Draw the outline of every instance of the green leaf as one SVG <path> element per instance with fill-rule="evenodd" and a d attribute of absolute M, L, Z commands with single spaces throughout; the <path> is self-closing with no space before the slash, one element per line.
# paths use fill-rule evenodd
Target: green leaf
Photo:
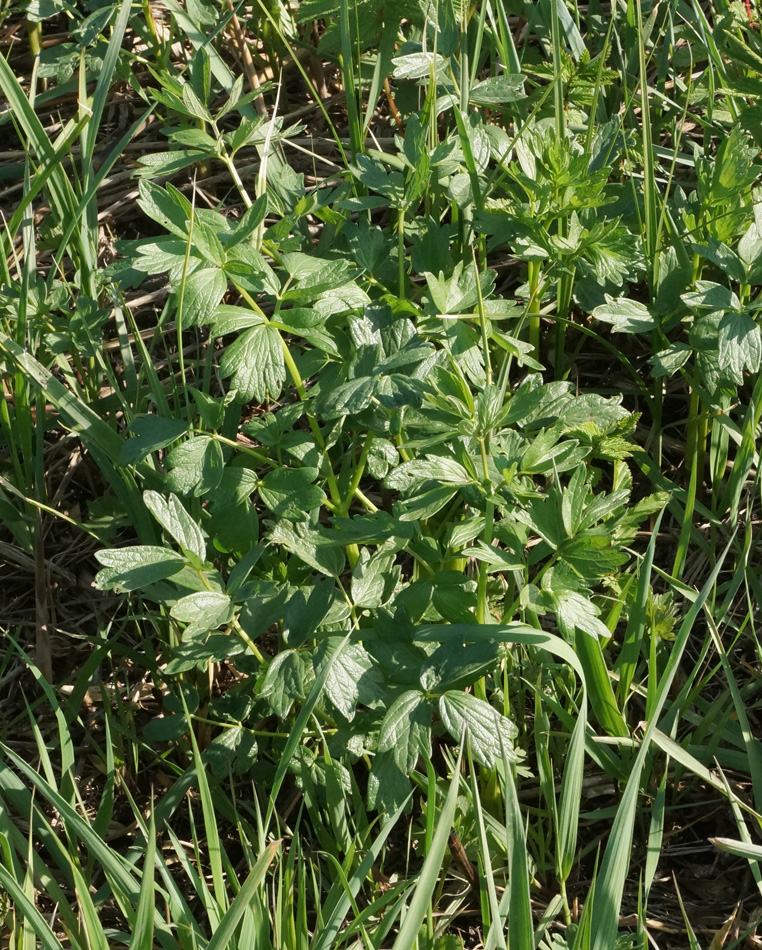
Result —
<path fill-rule="evenodd" d="M 738 255 L 746 266 L 747 274 L 743 279 L 750 283 L 758 283 L 760 263 L 762 262 L 762 236 L 756 222 L 752 223 L 741 238 L 738 245 Z"/>
<path fill-rule="evenodd" d="M 272 470 L 259 482 L 258 491 L 263 502 L 277 517 L 295 521 L 303 520 L 304 515 L 319 507 L 325 499 L 324 491 L 313 483 L 318 474 L 317 469 L 304 467 L 297 469 L 280 468 Z"/>
<path fill-rule="evenodd" d="M 552 595 L 559 627 L 564 636 L 572 642 L 577 629 L 593 637 L 606 639 L 611 635 L 606 626 L 599 619 L 600 611 L 590 599 L 573 591 L 561 589 L 552 591 Z"/>
<path fill-rule="evenodd" d="M 164 237 L 153 240 L 132 242 L 119 242 L 116 247 L 130 258 L 130 265 L 134 269 L 148 275 L 155 275 L 165 271 L 169 273 L 170 282 L 180 283 L 186 270 L 187 241 L 169 237 Z M 203 264 L 192 248 L 187 263 L 187 272 L 191 273 Z"/>
<path fill-rule="evenodd" d="M 758 372 L 762 358 L 762 339 L 759 328 L 749 314 L 732 311 L 725 314 L 719 325 L 719 362 L 725 376 L 729 376 L 740 385 L 744 380 L 744 370 L 753 373 Z"/>
<path fill-rule="evenodd" d="M 172 450 L 167 456 L 166 463 L 170 470 L 165 478 L 165 484 L 170 490 L 182 495 L 192 494 L 197 497 L 214 490 L 220 483 L 224 467 L 224 461 L 219 441 L 208 436 L 202 435 L 191 439 Z"/>
<path fill-rule="evenodd" d="M 263 194 L 255 200 L 251 206 L 247 209 L 237 224 L 232 235 L 227 235 L 224 240 L 226 246 L 231 247 L 249 239 L 255 232 L 266 216 L 268 204 L 268 196 Z"/>
<path fill-rule="evenodd" d="M 206 263 L 211 265 L 215 268 L 222 268 L 225 263 L 225 251 L 216 232 L 220 225 L 218 222 L 208 223 L 199 219 L 200 212 L 196 212 L 196 218 L 193 231 L 193 244 L 196 251 L 200 253 Z"/>
<path fill-rule="evenodd" d="M 465 732 L 475 759 L 488 768 L 493 768 L 497 760 L 503 757 L 503 748 L 511 757 L 513 748 L 513 741 L 518 731 L 515 726 L 485 701 L 470 694 L 457 691 L 448 691 L 441 696 L 439 702 L 439 710 L 444 725 L 456 741 L 461 742 Z"/>
<path fill-rule="evenodd" d="M 303 273 L 300 267 L 294 265 L 291 277 L 299 275 L 296 284 L 289 287 L 282 295 L 282 300 L 297 303 L 306 303 L 326 292 L 339 289 L 350 281 L 354 272 L 347 260 L 337 260 L 326 262 L 320 262 L 321 267 L 315 268 L 314 266 L 318 259 L 310 257 L 311 266 L 309 272 Z M 297 255 L 287 253 L 284 257 L 284 262 L 287 268 L 291 272 Z"/>
<path fill-rule="evenodd" d="M 435 608 L 445 620 L 452 623 L 473 621 L 477 605 L 476 582 L 456 571 L 442 571 L 434 577 L 433 594 L 433 603 Z"/>
<path fill-rule="evenodd" d="M 185 565 L 185 560 L 181 555 L 167 548 L 146 545 L 96 552 L 96 558 L 105 568 L 96 574 L 95 583 L 100 590 L 117 589 L 125 591 L 136 590 L 177 574 Z"/>
<path fill-rule="evenodd" d="M 174 651 L 174 657 L 167 665 L 165 672 L 169 675 L 173 676 L 191 669 L 205 670 L 210 660 L 217 662 L 225 661 L 234 656 L 244 653 L 246 649 L 245 645 L 238 639 L 232 639 L 228 634 L 218 633 L 212 633 L 209 637 L 201 640 L 190 640 L 179 645 Z"/>
<path fill-rule="evenodd" d="M 738 126 L 734 126 L 727 137 L 722 140 L 717 150 L 715 162 L 713 162 L 710 190 L 711 202 L 722 203 L 750 187 L 758 177 L 758 170 L 754 163 L 756 152 L 749 145 L 748 137 Z"/>
<path fill-rule="evenodd" d="M 203 563 L 206 558 L 206 544 L 200 528 L 187 512 L 178 498 L 172 493 L 167 500 L 154 491 L 148 491 L 143 493 L 143 498 L 146 505 L 169 535 L 179 544 L 184 553 L 192 555 Z"/>
<path fill-rule="evenodd" d="M 575 440 L 559 441 L 562 433 L 557 426 L 538 435 L 528 447 L 522 456 L 520 470 L 527 474 L 541 474 L 553 472 L 563 472 L 575 467 L 589 454 L 590 450 L 589 446 L 582 446 Z"/>
<path fill-rule="evenodd" d="M 335 586 L 330 580 L 316 582 L 307 587 L 298 588 L 289 598 L 283 617 L 283 638 L 288 647 L 298 647 L 311 637 L 326 620 L 334 604 Z"/>
<path fill-rule="evenodd" d="M 445 72 L 449 61 L 437 53 L 424 51 L 397 56 L 392 59 L 394 67 L 394 78 L 400 80 L 421 79 L 430 77 L 434 73 Z"/>
<path fill-rule="evenodd" d="M 709 281 L 701 280 L 695 282 L 697 290 L 681 295 L 681 299 L 690 309 L 702 311 L 740 310 L 740 304 L 737 296 L 729 287 Z"/>
<path fill-rule="evenodd" d="M 216 151 L 216 141 L 207 133 L 200 129 L 190 128 L 185 129 L 180 129 L 170 133 L 169 140 L 172 144 L 204 151 L 214 154 Z"/>
<path fill-rule="evenodd" d="M 469 102 L 479 105 L 500 105 L 526 97 L 525 86 L 526 77 L 519 73 L 505 73 L 498 76 L 491 77 L 471 87 L 469 94 Z"/>
<path fill-rule="evenodd" d="M 197 96 L 190 83 L 184 83 L 182 90 L 182 98 L 183 102 L 190 114 L 210 124 L 212 120 L 211 115 L 206 107 Z"/>
<path fill-rule="evenodd" d="M 227 249 L 226 256 L 225 271 L 236 286 L 245 290 L 254 295 L 265 293 L 276 298 L 280 292 L 280 282 L 272 269 L 265 261 L 261 254 L 247 242 L 242 242 Z"/>
<path fill-rule="evenodd" d="M 218 490 L 210 501 L 210 505 L 214 513 L 232 509 L 239 509 L 241 505 L 248 503 L 257 486 L 259 481 L 255 472 L 248 468 L 240 467 L 234 467 L 229 465 L 223 471 Z"/>
<path fill-rule="evenodd" d="M 358 515 L 348 518 L 334 517 L 332 525 L 333 530 L 326 537 L 343 546 L 352 543 L 359 544 L 385 544 L 385 549 L 402 550 L 411 539 L 413 534 L 413 527 L 403 523 L 385 511 L 380 511 Z"/>
<path fill-rule="evenodd" d="M 746 275 L 746 269 L 736 253 L 724 243 L 710 236 L 707 245 L 697 244 L 689 244 L 688 247 L 692 252 L 709 261 L 719 268 L 721 272 L 725 273 L 735 282 L 744 282 Z"/>
<path fill-rule="evenodd" d="M 490 297 L 495 284 L 496 274 L 494 270 L 477 271 L 474 265 L 470 263 L 464 267 L 463 262 L 458 262 L 453 270 L 452 276 L 446 279 L 441 270 L 437 276 L 431 273 L 426 273 L 427 288 L 433 305 L 439 315 L 458 315 L 467 312 L 479 304 L 480 294 L 483 299 Z"/>
<path fill-rule="evenodd" d="M 281 392 L 285 371 L 283 344 L 279 332 L 273 327 L 263 324 L 252 328 L 245 332 L 226 350 L 221 362 L 220 371 L 223 378 L 233 375 L 233 384 L 238 391 L 241 400 L 263 402 L 268 398 L 277 399 Z"/>
<path fill-rule="evenodd" d="M 259 695 L 267 699 L 273 713 L 281 718 L 287 716 L 295 700 L 304 699 L 304 663 L 299 653 L 295 650 L 284 650 L 273 659 L 268 668 Z"/>
<path fill-rule="evenodd" d="M 413 769 L 420 755 L 429 750 L 432 709 L 424 693 L 418 690 L 408 690 L 398 697 L 386 713 L 381 725 L 377 747 L 379 753 L 390 752 L 398 768 L 406 775 Z"/>
<path fill-rule="evenodd" d="M 391 237 L 379 227 L 369 225 L 363 218 L 353 229 L 347 224 L 344 229 L 351 253 L 357 265 L 370 275 L 378 273 L 381 267 L 388 261 L 393 241 Z"/>
<path fill-rule="evenodd" d="M 626 554 L 610 546 L 610 538 L 603 536 L 590 534 L 581 536 L 565 543 L 560 552 L 564 561 L 575 569 L 591 586 L 608 574 L 612 574 L 628 560 Z"/>
<path fill-rule="evenodd" d="M 242 725 L 236 725 L 229 728 L 225 728 L 223 732 L 216 736 L 212 740 L 203 751 L 203 758 L 209 765 L 213 774 L 226 774 L 229 764 L 236 758 L 244 733 Z M 254 751 L 256 754 L 256 738 L 254 744 Z"/>
<path fill-rule="evenodd" d="M 189 625 L 183 631 L 183 639 L 190 639 L 204 635 L 209 632 L 229 623 L 233 615 L 233 607 L 230 597 L 225 593 L 214 591 L 198 591 L 183 597 L 172 606 L 170 613 L 173 618 Z"/>
<path fill-rule="evenodd" d="M 135 418 L 128 426 L 128 431 L 134 434 L 123 444 L 119 457 L 118 465 L 123 466 L 128 466 L 141 461 L 154 452 L 166 447 L 179 438 L 187 431 L 187 424 L 180 420 L 151 414 Z"/>
<path fill-rule="evenodd" d="M 526 557 L 521 551 L 509 551 L 492 545 L 488 545 L 481 540 L 477 540 L 475 547 L 468 548 L 462 552 L 464 557 L 472 557 L 479 561 L 488 565 L 488 572 L 499 572 L 509 570 L 520 570 L 526 565 Z"/>
<path fill-rule="evenodd" d="M 394 553 L 377 551 L 373 555 L 364 547 L 352 571 L 351 596 L 355 606 L 363 608 L 377 608 L 389 600 L 399 579 L 399 568 L 394 569 Z"/>
<path fill-rule="evenodd" d="M 327 419 L 337 418 L 341 416 L 357 414 L 370 406 L 377 387 L 377 378 L 362 376 L 351 379 L 334 389 L 320 394 L 319 401 L 320 412 Z"/>
<path fill-rule="evenodd" d="M 139 184 L 139 195 L 138 204 L 148 218 L 187 243 L 190 217 L 190 211 L 178 200 L 176 192 L 169 192 L 163 188 L 146 180 L 141 180 Z"/>
<path fill-rule="evenodd" d="M 443 485 L 465 485 L 472 484 L 474 480 L 460 463 L 450 458 L 437 456 L 427 456 L 426 458 L 413 460 L 400 465 L 389 474 L 386 479 L 386 487 L 397 490 L 406 490 L 418 487 L 428 481 L 433 481 Z"/>
<path fill-rule="evenodd" d="M 351 643 L 343 651 L 331 668 L 326 681 L 325 690 L 329 699 L 344 717 L 350 722 L 355 718 L 357 702 L 367 703 L 382 698 L 384 693 L 382 678 L 364 647 L 358 643 Z M 337 638 L 329 638 L 326 642 L 327 646 L 332 646 L 337 642 Z"/>
<path fill-rule="evenodd" d="M 481 642 L 483 643 L 463 644 L 457 650 L 452 642 L 440 645 L 422 665 L 420 673 L 421 686 L 428 692 L 441 693 L 448 690 L 459 690 L 471 685 L 478 679 L 488 674 L 496 665 L 500 646 L 495 642 Z"/>
<path fill-rule="evenodd" d="M 395 760 L 393 751 L 389 750 L 374 756 L 370 775 L 368 781 L 368 807 L 390 815 L 403 806 L 409 798 L 411 793 L 410 781 Z"/>
<path fill-rule="evenodd" d="M 339 577 L 345 564 L 343 551 L 315 529 L 305 522 L 292 524 L 285 520 L 278 523 L 270 533 L 270 540 L 282 546 L 319 572 L 331 577 Z"/>
<path fill-rule="evenodd" d="M 143 729 L 143 737 L 150 742 L 170 742 L 179 739 L 188 732 L 188 723 L 186 718 L 183 714 L 160 715 L 148 722 Z"/>
<path fill-rule="evenodd" d="M 637 301 L 626 298 L 615 299 L 606 294 L 607 303 L 594 309 L 592 315 L 598 320 L 612 325 L 613 331 L 631 334 L 648 333 L 656 327 L 656 322 L 648 307 Z"/>
<path fill-rule="evenodd" d="M 224 336 L 232 333 L 236 333 L 264 323 L 264 318 L 254 311 L 242 307 L 227 305 L 221 305 L 216 309 L 213 319 L 212 333 L 216 336 Z"/>
<path fill-rule="evenodd" d="M 349 166 L 352 173 L 360 182 L 370 189 L 379 193 L 388 198 L 394 207 L 401 207 L 404 202 L 404 177 L 398 172 L 387 173 L 382 164 L 362 154 L 358 154 L 355 159 L 355 163 Z"/>
<path fill-rule="evenodd" d="M 184 326 L 193 326 L 204 325 L 212 322 L 216 311 L 227 289 L 227 279 L 224 272 L 219 267 L 198 269 L 186 277 L 182 300 Z"/>
<path fill-rule="evenodd" d="M 457 489 L 453 489 L 450 485 L 440 485 L 410 497 L 400 504 L 401 512 L 399 516 L 401 522 L 416 522 L 431 517 L 443 508 L 457 493 Z"/>
<path fill-rule="evenodd" d="M 675 374 L 690 358 L 692 350 L 688 344 L 677 342 L 649 358 L 648 362 L 653 367 L 651 373 L 653 378 L 669 377 Z"/>

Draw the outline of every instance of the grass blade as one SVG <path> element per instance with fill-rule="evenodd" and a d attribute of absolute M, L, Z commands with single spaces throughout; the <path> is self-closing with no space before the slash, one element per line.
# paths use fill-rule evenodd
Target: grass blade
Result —
<path fill-rule="evenodd" d="M 222 950 L 231 946 L 235 930 L 245 911 L 262 884 L 269 867 L 280 847 L 281 843 L 280 839 L 268 844 L 249 874 L 245 882 L 225 913 L 207 946 L 207 950 Z"/>
<path fill-rule="evenodd" d="M 439 876 L 455 814 L 457 803 L 462 755 L 462 745 L 455 767 L 446 799 L 441 811 L 430 850 L 421 869 L 417 886 L 408 905 L 397 936 L 393 945 L 393 950 L 407 950 L 415 944 L 419 930 L 426 916 Z"/>
<path fill-rule="evenodd" d="M 670 689 L 697 616 L 711 593 L 733 540 L 732 537 L 684 619 L 674 642 L 666 668 L 660 682 L 652 714 L 647 726 L 610 834 L 597 879 L 594 909 L 591 926 L 591 950 L 610 950 L 617 938 L 619 914 L 627 871 L 630 863 L 632 839 L 642 771 L 654 737 L 660 715 L 667 701 Z"/>

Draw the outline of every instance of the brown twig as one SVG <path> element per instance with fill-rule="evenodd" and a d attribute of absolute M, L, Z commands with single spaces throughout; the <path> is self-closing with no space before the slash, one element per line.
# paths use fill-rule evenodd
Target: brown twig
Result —
<path fill-rule="evenodd" d="M 227 0 L 227 5 L 231 15 L 231 29 L 251 90 L 257 92 L 260 88 L 260 81 L 247 41 L 244 30 L 234 11 L 234 6 L 232 0 Z M 253 101 L 258 114 L 263 116 L 267 116 L 267 108 L 261 92 Z"/>

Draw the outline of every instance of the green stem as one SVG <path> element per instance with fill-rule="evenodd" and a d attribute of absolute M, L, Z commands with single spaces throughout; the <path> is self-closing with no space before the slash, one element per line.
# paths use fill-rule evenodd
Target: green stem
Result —
<path fill-rule="evenodd" d="M 656 464 L 657 468 L 661 469 L 662 453 L 662 443 L 663 391 L 663 380 L 659 378 L 654 380 L 654 386 L 651 407 L 652 422 L 653 428 L 652 455 Z M 659 331 L 655 330 L 652 335 L 652 345 L 654 353 L 659 352 L 662 345 Z"/>
<path fill-rule="evenodd" d="M 397 230 L 398 236 L 398 293 L 400 298 L 404 299 L 406 295 L 405 253 L 404 239 L 405 233 L 405 213 L 404 208 L 400 208 L 398 212 L 398 226 Z"/>
<path fill-rule="evenodd" d="M 690 540 L 700 476 L 704 465 L 705 451 L 701 441 L 706 432 L 706 422 L 700 418 L 700 405 L 698 391 L 694 386 L 691 393 L 688 428 L 686 443 L 686 464 L 690 466 L 690 475 L 684 514 L 672 572 L 672 576 L 680 580 Z"/>
<path fill-rule="evenodd" d="M 481 624 L 489 623 L 490 615 L 487 592 L 488 574 L 488 563 L 481 561 L 479 569 L 477 605 L 477 621 Z M 488 547 L 492 544 L 494 528 L 494 505 L 491 500 L 487 500 L 485 510 L 485 523 L 482 535 L 482 540 Z M 489 473 L 488 456 L 488 436 L 480 439 L 480 443 L 483 473 L 485 487 L 491 493 L 492 487 Z"/>
<path fill-rule="evenodd" d="M 555 326 L 555 379 L 563 379 L 567 371 L 566 365 L 566 328 L 571 306 L 572 293 L 574 282 L 574 273 L 563 272 L 558 281 L 556 312 L 561 319 L 557 320 Z"/>
<path fill-rule="evenodd" d="M 191 419 L 191 413 L 190 402 L 188 394 L 184 355 L 182 336 L 183 332 L 183 315 L 184 295 L 192 246 L 195 215 L 195 189 L 193 194 L 194 200 L 190 220 L 188 226 L 188 239 L 186 244 L 184 261 L 176 312 L 176 335 L 179 367 L 184 400 L 183 411 L 189 423 Z"/>
<path fill-rule="evenodd" d="M 251 207 L 253 203 L 242 181 L 232 158 L 224 150 L 219 156 L 221 160 L 228 170 L 239 194 L 247 209 Z"/>
<path fill-rule="evenodd" d="M 236 618 L 231 622 L 231 626 L 241 640 L 245 643 L 248 648 L 261 664 L 265 664 L 265 658 L 254 643 Z"/>
<path fill-rule="evenodd" d="M 365 468 L 370 449 L 374 439 L 373 433 L 369 433 L 363 446 L 359 460 L 353 474 L 345 502 L 343 507 L 344 515 L 348 516 L 350 503 L 358 490 Z"/>
<path fill-rule="evenodd" d="M 305 413 L 317 445 L 323 455 L 327 470 L 327 482 L 331 499 L 336 507 L 341 508 L 342 500 L 337 481 L 328 456 L 325 441 L 316 419 L 306 407 Z M 288 346 L 278 330 L 285 365 L 301 401 L 306 403 L 308 398 L 305 385 Z M 269 325 L 271 321 L 248 292 L 236 283 L 236 288 L 252 309 Z"/>
<path fill-rule="evenodd" d="M 148 27 L 154 52 L 156 62 L 157 70 L 161 71 L 166 67 L 163 44 L 160 40 L 151 8 L 150 0 L 142 0 L 141 5 L 145 21 Z"/>
<path fill-rule="evenodd" d="M 228 438 L 216 432 L 213 437 L 221 443 L 229 446 L 237 451 L 249 456 L 261 465 L 274 465 L 273 461 L 266 455 L 257 451 L 246 445 Z M 205 430 L 194 430 L 195 434 L 206 435 L 209 433 Z"/>
<path fill-rule="evenodd" d="M 532 347 L 532 356 L 539 361 L 540 357 L 540 331 L 541 327 L 539 291 L 540 279 L 540 261 L 528 261 L 528 278 L 530 297 L 528 306 L 529 330 L 529 341 Z"/>
<path fill-rule="evenodd" d="M 260 663 L 265 663 L 265 658 L 259 650 L 256 645 L 243 628 L 236 617 L 231 621 L 230 626 L 244 643 Z M 197 573 L 205 588 L 211 592 L 213 589 L 203 570 L 197 569 Z"/>
<path fill-rule="evenodd" d="M 472 252 L 476 277 L 476 282 L 478 310 L 481 331 L 483 354 L 486 378 L 487 385 L 491 385 L 493 377 L 489 346 L 489 329 L 485 312 L 481 286 L 479 278 L 479 266 L 477 262 L 475 249 L 472 245 Z"/>

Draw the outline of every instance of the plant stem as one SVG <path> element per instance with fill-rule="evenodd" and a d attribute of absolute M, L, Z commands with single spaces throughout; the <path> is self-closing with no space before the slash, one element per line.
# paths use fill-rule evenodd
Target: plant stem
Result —
<path fill-rule="evenodd" d="M 398 212 L 398 226 L 397 230 L 398 242 L 398 293 L 400 298 L 404 299 L 406 295 L 405 255 L 404 237 L 405 233 L 405 213 L 404 208 L 400 208 Z"/>
<path fill-rule="evenodd" d="M 693 387 L 691 393 L 686 450 L 686 464 L 690 466 L 690 475 L 683 520 L 672 572 L 673 577 L 680 579 L 685 562 L 691 534 L 695 505 L 705 458 L 705 448 L 701 441 L 706 439 L 706 420 L 701 418 L 699 397 L 697 388 Z"/>
<path fill-rule="evenodd" d="M 369 452 L 374 439 L 372 431 L 367 436 L 362 448 L 359 460 L 353 474 L 343 507 L 344 516 L 348 516 L 350 504 L 357 491 L 364 472 Z"/>
<path fill-rule="evenodd" d="M 540 361 L 540 332 L 541 328 L 539 291 L 540 279 L 540 261 L 528 261 L 528 278 L 530 297 L 528 306 L 529 328 L 529 341 L 532 347 L 532 355 L 536 360 Z"/>

